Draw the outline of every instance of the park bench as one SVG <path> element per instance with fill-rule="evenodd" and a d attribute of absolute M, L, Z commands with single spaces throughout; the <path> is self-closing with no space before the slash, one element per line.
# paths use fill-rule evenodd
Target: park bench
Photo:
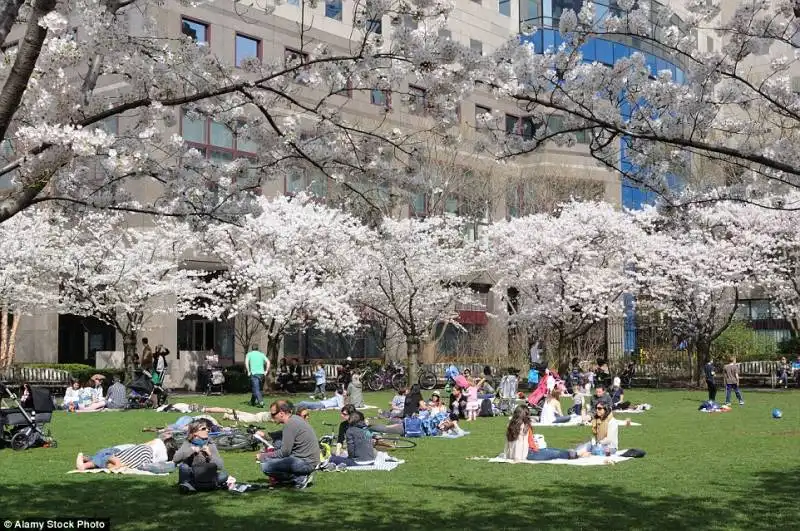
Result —
<path fill-rule="evenodd" d="M 39 387 L 44 387 L 56 391 L 62 391 L 71 383 L 71 376 L 69 372 L 61 369 L 19 366 L 12 366 L 5 369 L 0 370 L 0 382 L 13 387 L 18 387 L 24 383 Z"/>
<path fill-rule="evenodd" d="M 339 365 L 333 364 L 324 364 L 323 367 L 326 377 L 326 389 L 335 389 L 338 376 L 338 369 Z M 315 382 L 314 373 L 315 369 L 315 365 L 309 364 L 304 364 L 299 366 L 301 368 L 299 383 L 305 385 L 309 384 L 313 387 Z"/>
<path fill-rule="evenodd" d="M 753 385 L 762 386 L 769 385 L 773 388 L 776 387 L 778 362 L 774 361 L 747 361 L 739 363 L 739 368 L 740 384 L 743 385 L 746 383 Z"/>
<path fill-rule="evenodd" d="M 451 365 L 455 365 L 462 374 L 466 368 L 470 370 L 473 377 L 479 378 L 483 378 L 483 371 L 486 364 L 476 363 L 461 364 L 455 362 L 451 363 L 444 363 L 424 364 L 420 366 L 424 370 L 430 371 L 437 377 L 437 385 L 445 385 L 447 381 L 445 374 L 447 370 Z M 502 375 L 497 367 L 490 366 L 493 380 L 490 385 L 497 385 Z"/>

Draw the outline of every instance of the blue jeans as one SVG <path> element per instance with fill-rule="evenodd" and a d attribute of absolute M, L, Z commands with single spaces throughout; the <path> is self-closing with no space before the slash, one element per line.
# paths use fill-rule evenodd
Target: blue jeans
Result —
<path fill-rule="evenodd" d="M 318 401 L 301 401 L 295 405 L 296 410 L 299 410 L 301 408 L 305 408 L 311 410 L 319 410 L 324 409 L 322 402 Z"/>
<path fill-rule="evenodd" d="M 570 451 L 552 448 L 544 448 L 537 451 L 529 450 L 527 457 L 527 460 L 538 461 L 545 461 L 557 459 L 569 459 L 570 455 Z"/>
<path fill-rule="evenodd" d="M 115 455 L 119 451 L 115 448 L 111 447 L 102 449 L 92 456 L 91 461 L 97 468 L 107 468 L 108 460 Z"/>
<path fill-rule="evenodd" d="M 251 394 L 252 394 L 250 402 L 251 405 L 255 405 L 262 404 L 263 402 L 262 390 L 264 375 L 257 375 L 253 374 L 250 376 L 251 386 Z"/>
<path fill-rule="evenodd" d="M 315 466 L 294 456 L 289 456 L 282 458 L 269 458 L 261 463 L 262 472 L 266 475 L 271 476 L 280 481 L 298 480 L 301 477 L 310 475 L 314 471 Z"/>
<path fill-rule="evenodd" d="M 178 484 L 187 483 L 190 485 L 194 486 L 194 476 L 192 468 L 188 465 L 184 463 L 180 463 L 178 466 Z M 229 475 L 223 469 L 219 469 L 217 473 L 217 483 L 220 488 L 225 486 Z"/>
<path fill-rule="evenodd" d="M 741 403 L 743 400 L 738 384 L 726 384 L 726 403 L 730 402 L 731 391 L 733 390 L 737 398 Z"/>
<path fill-rule="evenodd" d="M 563 415 L 565 416 L 556 416 L 555 420 L 554 421 L 555 424 L 562 423 L 566 423 L 570 421 L 572 416 L 568 415 Z"/>
<path fill-rule="evenodd" d="M 330 456 L 329 462 L 336 464 L 343 464 L 349 467 L 354 466 L 358 466 L 355 460 L 348 457 L 340 456 Z"/>

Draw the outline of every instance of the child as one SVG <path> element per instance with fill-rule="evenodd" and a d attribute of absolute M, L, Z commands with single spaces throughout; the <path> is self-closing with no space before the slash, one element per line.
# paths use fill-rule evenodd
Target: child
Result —
<path fill-rule="evenodd" d="M 314 397 L 325 399 L 325 394 L 326 378 L 325 371 L 322 365 L 318 363 L 315 370 L 314 374 L 316 387 Z"/>
<path fill-rule="evenodd" d="M 583 408 L 585 401 L 585 397 L 589 397 L 590 393 L 589 389 L 583 388 L 580 386 L 575 386 L 573 390 L 572 400 L 573 404 L 569 412 L 574 415 L 583 416 Z"/>
<path fill-rule="evenodd" d="M 407 392 L 407 388 L 400 388 L 397 395 L 394 396 L 390 403 L 390 408 L 389 417 L 393 417 L 402 418 L 404 409 L 405 401 L 405 396 Z"/>
<path fill-rule="evenodd" d="M 194 421 L 188 425 L 187 439 L 174 455 L 173 461 L 178 468 L 179 476 L 179 486 L 182 492 L 194 492 L 198 490 L 212 490 L 216 488 L 228 487 L 234 483 L 234 479 L 224 471 L 224 464 L 215 444 L 209 440 L 209 431 L 208 424 L 203 421 Z M 203 477 L 208 473 L 211 477 Z"/>
<path fill-rule="evenodd" d="M 66 389 L 63 401 L 63 409 L 73 412 L 79 408 L 81 397 L 81 390 L 80 383 L 77 379 L 73 379 L 70 386 Z"/>
<path fill-rule="evenodd" d="M 528 385 L 529 390 L 533 390 L 538 384 L 539 380 L 539 372 L 537 368 L 531 365 L 528 375 L 527 379 Z"/>
<path fill-rule="evenodd" d="M 724 405 L 730 406 L 730 398 L 732 389 L 739 401 L 739 405 L 743 406 L 744 402 L 739 387 L 739 378 L 738 365 L 735 357 L 729 357 L 729 363 L 723 367 L 724 377 L 724 381 L 726 388 L 726 404 Z"/>
<path fill-rule="evenodd" d="M 467 420 L 472 421 L 476 419 L 480 407 L 480 403 L 478 399 L 478 391 L 486 380 L 482 379 L 477 383 L 469 379 L 469 386 L 466 390 L 467 400 L 467 404 L 466 408 L 467 412 Z"/>

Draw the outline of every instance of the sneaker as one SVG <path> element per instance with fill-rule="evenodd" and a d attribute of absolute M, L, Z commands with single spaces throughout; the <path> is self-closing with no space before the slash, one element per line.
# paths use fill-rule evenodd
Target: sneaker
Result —
<path fill-rule="evenodd" d="M 731 405 L 731 403 L 730 402 L 726 402 L 726 403 L 722 405 L 725 407 L 730 407 Z"/>
<path fill-rule="evenodd" d="M 196 490 L 192 485 L 187 482 L 185 482 L 179 484 L 179 489 L 181 493 L 189 493 L 196 492 Z"/>
<path fill-rule="evenodd" d="M 348 469 L 347 465 L 344 463 L 340 463 L 335 466 L 335 470 L 341 472 L 346 472 Z"/>
<path fill-rule="evenodd" d="M 301 476 L 295 483 L 295 488 L 299 490 L 309 488 L 313 483 L 313 478 L 311 474 L 305 476 Z"/>
<path fill-rule="evenodd" d="M 744 401 L 742 400 L 740 400 L 739 403 L 740 406 L 743 406 L 744 405 Z"/>

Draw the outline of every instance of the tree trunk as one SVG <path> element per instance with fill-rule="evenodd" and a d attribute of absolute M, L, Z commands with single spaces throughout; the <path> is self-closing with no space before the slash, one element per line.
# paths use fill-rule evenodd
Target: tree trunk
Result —
<path fill-rule="evenodd" d="M 134 365 L 133 361 L 136 354 L 137 344 L 137 339 L 138 335 L 136 331 L 130 331 L 123 334 L 123 345 L 124 359 L 123 363 L 125 371 L 126 382 L 132 382 L 134 373 Z"/>
<path fill-rule="evenodd" d="M 703 366 L 709 361 L 710 357 L 711 341 L 701 340 L 696 342 L 696 357 L 694 367 L 695 374 L 693 380 L 697 382 L 699 386 L 703 381 Z"/>
<path fill-rule="evenodd" d="M 4 303 L 0 309 L 1 314 L 0 319 L 0 368 L 7 366 L 8 353 L 7 355 L 8 347 L 8 306 Z"/>
<path fill-rule="evenodd" d="M 407 350 L 407 359 L 408 365 L 407 369 L 408 379 L 408 385 L 409 387 L 415 383 L 417 383 L 419 378 L 418 371 L 418 362 L 420 350 L 420 338 L 417 336 L 407 336 L 406 340 Z"/>
<path fill-rule="evenodd" d="M 281 337 L 277 337 L 269 336 L 267 344 L 267 356 L 270 362 L 270 371 L 265 375 L 263 391 L 270 389 L 272 383 L 272 379 L 271 375 L 273 371 L 277 371 Z"/>
<path fill-rule="evenodd" d="M 9 365 L 13 364 L 15 356 L 16 338 L 18 328 L 21 318 L 21 314 L 13 314 L 13 321 L 10 332 L 7 336 L 5 342 L 5 364 Z M 2 367 L 3 363 L 0 363 L 0 367 Z"/>

